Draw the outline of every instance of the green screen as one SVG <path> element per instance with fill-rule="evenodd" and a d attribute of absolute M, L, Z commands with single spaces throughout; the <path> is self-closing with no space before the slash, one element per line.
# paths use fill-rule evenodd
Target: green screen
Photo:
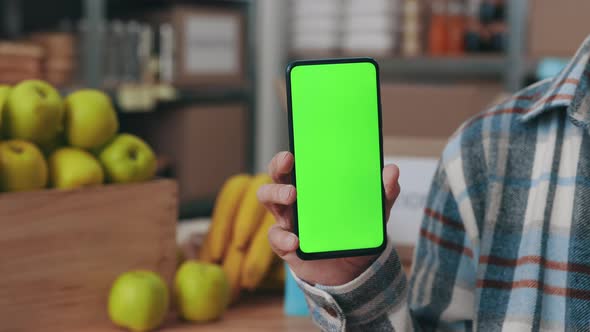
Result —
<path fill-rule="evenodd" d="M 309 253 L 362 249 L 379 247 L 384 241 L 383 227 L 378 85 L 376 66 L 370 62 L 342 63 L 296 65 L 290 72 L 291 105 L 297 194 L 298 231 L 300 240 L 300 250 Z"/>

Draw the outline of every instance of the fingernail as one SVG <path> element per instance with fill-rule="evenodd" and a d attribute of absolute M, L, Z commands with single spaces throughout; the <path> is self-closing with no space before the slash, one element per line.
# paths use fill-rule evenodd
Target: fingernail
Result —
<path fill-rule="evenodd" d="M 279 193 L 282 200 L 285 201 L 289 199 L 291 192 L 291 187 L 289 186 L 284 186 L 284 187 L 280 189 L 280 193 Z"/>
<path fill-rule="evenodd" d="M 285 242 L 286 245 L 292 248 L 293 247 L 295 246 L 298 240 L 297 236 L 291 233 L 289 233 Z"/>
<path fill-rule="evenodd" d="M 288 152 L 284 152 L 282 153 L 282 157 L 281 161 L 284 162 L 286 159 L 289 153 Z"/>

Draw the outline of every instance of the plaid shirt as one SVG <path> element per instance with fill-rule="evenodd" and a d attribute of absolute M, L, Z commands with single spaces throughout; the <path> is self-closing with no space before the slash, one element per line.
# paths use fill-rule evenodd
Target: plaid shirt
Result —
<path fill-rule="evenodd" d="M 567 67 L 555 78 L 540 82 L 518 93 L 501 104 L 467 121 L 450 140 L 444 151 L 429 194 L 416 250 L 411 281 L 407 282 L 395 250 L 390 245 L 368 270 L 348 284 L 332 287 L 317 285 L 313 287 L 300 280 L 299 284 L 306 294 L 313 320 L 324 330 L 393 331 L 423 330 L 428 331 L 531 331 L 590 331 L 590 138 L 588 130 L 590 126 L 590 38 L 588 38 Z"/>

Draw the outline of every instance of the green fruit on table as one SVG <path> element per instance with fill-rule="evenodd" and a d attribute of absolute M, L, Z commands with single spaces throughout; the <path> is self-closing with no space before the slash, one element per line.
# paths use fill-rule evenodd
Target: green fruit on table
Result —
<path fill-rule="evenodd" d="M 159 275 L 150 271 L 138 270 L 124 273 L 116 279 L 111 289 L 108 301 L 108 313 L 110 318 L 113 323 L 120 327 L 126 328 L 132 331 L 149 331 L 161 325 L 167 315 L 169 304 L 169 292 L 166 284 Z"/>
<path fill-rule="evenodd" d="M 89 186 L 102 184 L 104 180 L 104 172 L 98 160 L 93 155 L 86 151 L 81 149 L 69 147 L 65 147 L 57 150 L 50 155 L 48 162 L 49 166 L 50 182 L 54 188 L 69 189 Z"/>
<path fill-rule="evenodd" d="M 177 271 L 174 284 L 178 311 L 180 316 L 184 319 L 196 322 L 202 322 L 214 320 L 220 318 L 229 304 L 230 298 L 230 288 L 228 280 L 222 268 L 218 265 L 190 260 L 184 262 Z"/>
<path fill-rule="evenodd" d="M 29 142 L 21 140 L 10 140 L 0 143 L 0 191 L 6 191 L 13 192 L 40 189 L 46 187 L 48 176 L 48 169 L 47 164 L 40 150 L 33 144 Z"/>
<path fill-rule="evenodd" d="M 65 130 L 68 143 L 72 146 L 87 149 L 93 149 L 101 146 L 108 142 L 118 131 L 119 125 L 110 97 L 99 90 L 85 89 L 71 93 L 65 100 Z"/>
<path fill-rule="evenodd" d="M 147 143 L 138 137 L 130 134 L 119 134 L 100 152 L 99 158 L 105 170 L 106 176 L 111 182 L 118 183 L 125 183 L 146 181 L 154 177 L 156 170 L 156 158 L 154 153 Z"/>
<path fill-rule="evenodd" d="M 0 138 L 2 137 L 1 132 L 2 134 L 2 128 L 3 110 L 6 106 L 9 93 L 10 93 L 11 87 L 7 85 L 0 85 Z"/>
<path fill-rule="evenodd" d="M 3 128 L 4 135 L 14 139 L 23 139 L 41 145 L 51 141 L 63 130 L 63 121 L 64 109 L 62 99 L 58 91 L 49 84 L 40 80 L 25 80 L 15 86 L 11 89 L 6 107 L 3 112 Z"/>

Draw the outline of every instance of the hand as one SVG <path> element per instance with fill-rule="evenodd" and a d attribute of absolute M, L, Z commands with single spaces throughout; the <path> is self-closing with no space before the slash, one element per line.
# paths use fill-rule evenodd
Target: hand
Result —
<path fill-rule="evenodd" d="M 367 269 L 376 258 L 376 256 L 366 256 L 309 261 L 301 260 L 295 252 L 299 245 L 298 237 L 293 233 L 293 204 L 296 199 L 296 189 L 291 183 L 291 174 L 294 163 L 294 156 L 288 152 L 282 152 L 275 155 L 269 165 L 269 173 L 275 183 L 263 186 L 258 192 L 258 198 L 275 217 L 277 223 L 270 228 L 268 236 L 271 246 L 276 254 L 288 263 L 293 272 L 301 279 L 313 285 L 318 284 L 330 286 L 344 284 L 356 278 Z M 399 176 L 399 168 L 394 165 L 388 165 L 383 170 L 383 179 L 386 196 L 387 220 L 389 216 L 389 212 L 400 191 L 398 180 Z"/>

